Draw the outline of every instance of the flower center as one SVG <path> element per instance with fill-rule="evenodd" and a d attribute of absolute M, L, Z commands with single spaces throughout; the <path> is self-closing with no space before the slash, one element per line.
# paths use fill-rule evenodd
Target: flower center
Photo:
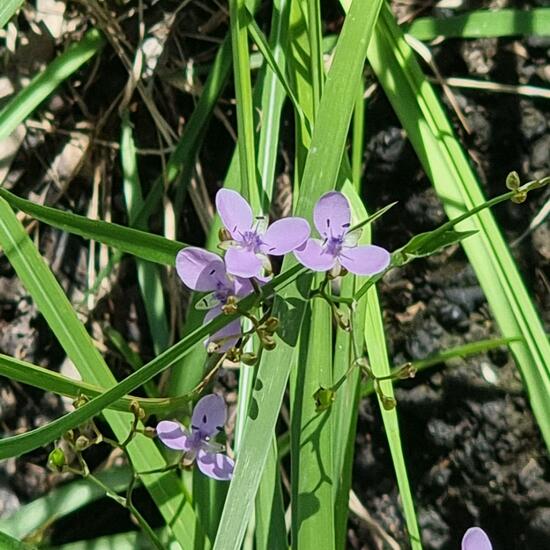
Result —
<path fill-rule="evenodd" d="M 342 236 L 337 237 L 331 236 L 326 239 L 325 245 L 325 249 L 327 253 L 333 256 L 339 255 L 343 247 L 344 237 Z"/>
<path fill-rule="evenodd" d="M 240 241 L 240 245 L 247 250 L 255 253 L 259 251 L 260 247 L 263 243 L 261 238 L 254 229 L 250 231 L 246 231 L 242 236 L 242 240 Z"/>
<path fill-rule="evenodd" d="M 222 282 L 218 282 L 216 290 L 214 291 L 214 295 L 215 299 L 219 301 L 222 305 L 226 303 L 228 298 L 231 294 L 233 290 L 225 286 Z"/>

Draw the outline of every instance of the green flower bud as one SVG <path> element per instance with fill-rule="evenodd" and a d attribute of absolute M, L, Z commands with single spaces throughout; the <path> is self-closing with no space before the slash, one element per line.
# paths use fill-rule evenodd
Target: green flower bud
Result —
<path fill-rule="evenodd" d="M 514 195 L 511 199 L 512 203 L 519 204 L 524 203 L 527 197 L 527 192 L 518 192 L 514 194 Z"/>
<path fill-rule="evenodd" d="M 269 333 L 273 334 L 277 329 L 279 325 L 279 319 L 276 317 L 271 316 L 266 320 L 264 324 L 265 330 Z"/>
<path fill-rule="evenodd" d="M 315 401 L 316 412 L 322 412 L 330 408 L 335 399 L 335 393 L 332 389 L 320 387 L 313 396 Z"/>
<path fill-rule="evenodd" d="M 139 420 L 143 420 L 144 419 L 146 415 L 144 410 L 140 407 L 139 402 L 140 401 L 134 400 L 130 403 L 130 410 Z"/>
<path fill-rule="evenodd" d="M 262 334 L 261 339 L 262 343 L 265 349 L 269 351 L 273 350 L 276 346 L 276 342 L 274 338 L 270 335 L 266 334 Z"/>
<path fill-rule="evenodd" d="M 413 363 L 408 363 L 401 367 L 397 373 L 396 378 L 399 379 L 403 379 L 414 378 L 416 374 L 417 371 L 412 364 Z"/>
<path fill-rule="evenodd" d="M 251 352 L 246 352 L 241 355 L 240 360 L 242 362 L 247 365 L 251 366 L 255 364 L 256 364 L 257 360 L 258 359 L 256 354 Z"/>
<path fill-rule="evenodd" d="M 48 457 L 47 464 L 51 471 L 57 472 L 61 472 L 66 464 L 66 458 L 64 453 L 62 449 L 57 447 L 51 451 Z"/>
<path fill-rule="evenodd" d="M 514 191 L 518 189 L 521 183 L 518 173 L 516 171 L 512 171 L 507 175 L 506 180 L 506 187 L 510 190 Z"/>
<path fill-rule="evenodd" d="M 385 410 L 391 410 L 395 408 L 396 406 L 396 400 L 392 397 L 384 395 L 382 395 L 381 398 L 382 404 Z"/>

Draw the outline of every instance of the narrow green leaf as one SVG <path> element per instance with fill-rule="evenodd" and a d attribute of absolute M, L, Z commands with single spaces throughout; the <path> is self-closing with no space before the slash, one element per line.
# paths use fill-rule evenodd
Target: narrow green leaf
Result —
<path fill-rule="evenodd" d="M 24 2 L 24 0 L 3 0 L 2 4 L 0 4 L 0 28 L 3 28 L 5 25 L 17 10 Z"/>
<path fill-rule="evenodd" d="M 0 196 L 12 206 L 24 212 L 45 223 L 71 233 L 106 244 L 121 251 L 125 252 L 146 260 L 164 265 L 174 265 L 176 253 L 187 245 L 177 241 L 173 241 L 157 235 L 116 224 L 87 218 L 79 215 L 53 208 L 39 205 L 15 195 L 4 189 L 0 188 Z"/>
<path fill-rule="evenodd" d="M 24 543 L 0 531 L 0 547 L 3 550 L 37 550 L 36 546 Z"/>
<path fill-rule="evenodd" d="M 396 408 L 389 410 L 385 408 L 379 395 L 377 396 L 389 445 L 405 516 L 410 543 L 413 550 L 421 550 L 422 546 L 414 507 L 414 503 L 409 483 L 400 434 Z M 390 375 L 390 367 L 388 358 L 383 324 L 379 309 L 378 297 L 375 287 L 371 287 L 367 294 L 368 305 L 365 326 L 365 339 L 371 367 L 375 376 L 382 377 Z M 391 381 L 385 380 L 380 383 L 382 390 L 387 397 L 395 398 Z"/>
<path fill-rule="evenodd" d="M 529 10 L 513 9 L 489 10 L 479 10 L 444 18 L 426 17 L 416 19 L 409 25 L 404 26 L 404 32 L 408 33 L 421 40 L 426 41 L 432 40 L 439 36 L 443 36 L 447 38 L 478 38 L 501 37 L 518 35 L 531 36 L 548 36 L 550 32 L 550 8 L 538 8 Z"/>
<path fill-rule="evenodd" d="M 411 49 L 406 42 L 389 9 L 384 8 L 374 37 L 369 50 L 369 60 L 405 129 L 450 218 L 455 218 L 486 201 L 468 160 L 431 86 L 422 72 Z M 479 234 L 474 238 L 465 240 L 462 244 L 488 300 L 492 311 L 504 337 L 521 337 L 522 340 L 510 345 L 528 390 L 532 408 L 546 443 L 550 448 L 550 367 L 548 363 L 550 348 L 539 317 L 491 212 L 486 209 L 459 225 L 460 230 L 478 230 Z"/>
<path fill-rule="evenodd" d="M 90 398 L 95 397 L 105 392 L 107 388 L 86 382 L 71 379 L 56 372 L 24 361 L 0 354 L 0 376 L 4 376 L 12 380 L 61 395 L 74 398 L 83 395 Z M 185 407 L 194 396 L 193 393 L 172 397 L 143 398 L 130 395 L 111 403 L 108 407 L 125 413 L 130 410 L 130 406 L 133 401 L 137 401 L 147 414 L 164 414 L 175 413 Z"/>
<path fill-rule="evenodd" d="M 107 387 L 115 384 L 115 379 L 77 317 L 64 293 L 6 201 L 0 197 L 0 245 L 62 346 L 80 373 L 84 380 Z M 167 523 L 172 525 L 175 536 L 181 543 L 193 536 L 196 527 L 193 510 L 178 489 L 178 480 L 173 472 L 166 475 L 149 475 L 143 480 Z M 61 419 L 29 433 L 0 440 L 0 457 L 17 456 L 27 451 L 29 447 L 34 448 L 51 442 L 62 435 L 67 429 L 64 425 L 67 417 L 87 414 L 85 408 L 99 401 L 100 397 Z M 127 449 L 137 470 L 161 468 L 166 463 L 152 440 L 138 435 Z M 102 412 L 120 441 L 126 439 L 132 420 L 132 414 L 106 410 Z M 116 391 L 120 386 L 115 385 L 112 391 Z M 116 397 L 122 397 L 126 392 Z"/>
<path fill-rule="evenodd" d="M 249 16 L 245 0 L 229 0 L 230 22 L 230 27 L 232 46 L 235 88 L 237 107 L 237 116 L 239 163 L 242 180 L 241 191 L 251 204 L 253 211 L 267 208 L 268 204 L 260 193 L 257 183 L 256 162 L 255 164 L 254 124 L 252 94 L 247 26 L 247 21 Z"/>
<path fill-rule="evenodd" d="M 79 479 L 53 489 L 46 494 L 24 505 L 11 515 L 5 518 L 0 519 L 0 530 L 13 537 L 22 539 L 47 526 L 53 521 L 61 518 L 105 496 L 104 492 L 95 484 L 85 479 Z M 128 467 L 123 467 L 117 467 L 95 474 L 98 479 L 110 487 L 116 492 L 122 492 L 127 488 L 131 473 Z"/>
<path fill-rule="evenodd" d="M 69 47 L 66 52 L 60 55 L 53 61 L 4 107 L 0 112 L 0 141 L 10 135 L 20 123 L 24 121 L 61 83 L 92 57 L 100 51 L 106 41 L 98 30 L 92 29 L 83 38 L 80 42 Z M 8 13 L 4 5 L 0 9 L 0 27 L 3 26 L 2 17 Z M 11 1 L 11 6 L 16 5 Z M 8 11 L 10 2 L 8 1 Z"/>
<path fill-rule="evenodd" d="M 242 542 L 247 524 L 253 509 L 252 505 L 267 458 L 291 365 L 294 361 L 296 346 L 295 338 L 302 322 L 304 301 L 295 285 L 290 285 L 275 302 L 275 314 L 281 318 L 282 325 L 276 352 L 265 353 L 261 360 L 240 452 L 236 465 L 235 474 L 230 486 L 215 544 L 216 549 L 237 549 Z M 311 150 L 305 167 L 302 188 L 295 214 L 310 218 L 313 206 L 322 193 L 334 187 L 338 174 L 356 94 L 360 79 L 367 47 L 381 2 L 354 2 L 350 15 L 345 21 L 321 101 L 312 140 Z M 286 257 L 282 270 L 288 270 L 293 258 Z M 306 276 L 299 284 L 309 288 L 310 277 Z"/>
<path fill-rule="evenodd" d="M 518 341 L 520 338 L 493 338 L 469 343 L 449 349 L 422 359 L 410 362 L 410 366 L 417 372 L 420 372 L 434 366 L 455 358 L 487 352 L 489 350 L 509 345 L 510 343 Z M 367 380 L 361 387 L 361 396 L 364 397 L 370 395 L 374 392 L 374 386 L 371 380 Z M 401 367 L 396 367 L 391 370 L 391 374 L 396 375 L 401 369 Z"/>
<path fill-rule="evenodd" d="M 314 300 L 306 311 L 300 337 L 300 350 L 296 367 L 292 372 L 290 385 L 291 399 L 291 419 L 292 539 L 292 547 L 296 549 L 310 547 L 315 540 L 315 547 L 323 550 L 335 548 L 333 493 L 335 482 L 333 475 L 333 433 L 332 410 L 330 406 L 323 411 L 317 411 L 314 396 L 320 388 L 332 388 L 332 318 L 330 306 L 324 300 Z M 317 283 L 321 281 L 322 277 L 317 277 Z"/>
<path fill-rule="evenodd" d="M 166 349 L 170 342 L 170 331 L 167 320 L 167 310 L 164 297 L 162 284 L 158 267 L 148 262 L 137 260 L 138 281 L 146 313 L 155 353 L 159 353 Z M 129 219 L 135 219 L 143 205 L 143 200 L 137 162 L 136 150 L 128 111 L 122 115 L 121 149 L 121 160 L 123 175 L 124 193 L 128 211 Z M 141 229 L 146 230 L 145 224 Z"/>
<path fill-rule="evenodd" d="M 428 256 L 434 254 L 447 247 L 453 244 L 457 244 L 467 238 L 476 234 L 477 230 L 464 231 L 449 230 L 442 232 L 430 232 L 419 234 L 414 237 L 399 251 L 407 256 L 420 257 Z"/>

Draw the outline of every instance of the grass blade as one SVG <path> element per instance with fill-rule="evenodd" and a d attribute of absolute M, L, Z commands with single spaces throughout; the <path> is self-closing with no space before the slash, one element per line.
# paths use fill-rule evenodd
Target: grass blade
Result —
<path fill-rule="evenodd" d="M 73 398 L 83 395 L 92 398 L 105 392 L 107 388 L 98 385 L 72 379 L 50 370 L 24 361 L 0 354 L 0 376 L 4 376 L 12 380 L 61 395 Z M 193 393 L 172 397 L 143 398 L 130 395 L 122 398 L 112 403 L 107 407 L 126 413 L 130 408 L 132 401 L 137 401 L 147 414 L 164 414 L 175 413 L 185 407 L 193 397 Z"/>
<path fill-rule="evenodd" d="M 155 353 L 160 353 L 169 346 L 170 332 L 166 316 L 166 307 L 160 274 L 156 265 L 138 259 L 136 264 L 140 289 L 151 335 Z M 129 219 L 135 219 L 143 205 L 143 201 L 137 163 L 135 144 L 133 138 L 132 129 L 128 111 L 122 115 L 121 157 L 124 191 L 129 217 Z M 140 227 L 141 230 L 147 227 Z"/>
<path fill-rule="evenodd" d="M 51 491 L 47 494 L 21 507 L 13 514 L 5 518 L 0 519 L 0 531 L 16 538 L 25 538 L 48 525 L 55 519 L 61 518 L 105 496 L 104 492 L 96 485 L 85 479 L 70 482 Z M 127 486 L 130 479 L 131 473 L 129 467 L 116 467 L 96 474 L 97 478 L 117 492 L 123 492 Z"/>
<path fill-rule="evenodd" d="M 46 69 L 37 76 L 0 111 L 0 141 L 10 135 L 20 123 L 24 121 L 64 80 L 100 51 L 106 42 L 100 32 L 94 29 L 87 33 L 80 42 L 71 46 L 48 65 Z M 0 23 L 2 15 L 2 8 L 0 8 Z"/>
<path fill-rule="evenodd" d="M 121 251 L 125 252 L 146 260 L 164 265 L 174 265 L 177 252 L 187 245 L 177 241 L 173 241 L 157 235 L 113 223 L 90 219 L 79 215 L 53 208 L 39 205 L 15 195 L 4 189 L 0 188 L 0 196 L 12 206 L 49 225 L 74 234 L 106 244 Z"/>
<path fill-rule="evenodd" d="M 424 17 L 417 19 L 410 24 L 403 27 L 404 32 L 409 33 L 420 40 L 427 41 L 432 40 L 439 36 L 443 36 L 447 38 L 478 38 L 501 37 L 518 35 L 531 36 L 548 36 L 550 32 L 550 8 L 538 8 L 527 11 L 518 9 L 484 10 L 473 11 L 446 18 Z"/>
<path fill-rule="evenodd" d="M 83 379 L 107 387 L 116 383 L 114 378 L 77 317 L 64 293 L 6 201 L 0 198 L 0 243 L 7 257 L 74 365 L 79 371 Z M 193 510 L 178 489 L 177 477 L 173 473 L 167 476 L 153 475 L 147 476 L 144 482 L 168 524 L 172 523 L 173 530 L 176 537 L 182 543 L 194 536 L 195 527 Z M 160 452 L 151 440 L 138 436 L 128 448 L 136 470 L 142 470 L 159 468 L 166 464 Z M 111 411 L 103 411 L 104 416 L 111 426 L 117 438 L 124 440 L 127 435 L 132 418 L 130 414 Z M 37 434 L 40 429 L 24 434 L 34 448 L 52 441 L 63 434 L 67 429 L 50 434 L 46 439 L 39 440 Z M 8 456 L 19 455 L 26 451 L 24 447 L 18 447 L 17 436 L 0 441 L 2 452 L 8 451 Z M 45 426 L 46 432 L 55 422 Z M 74 412 L 79 413 L 84 407 Z"/>
<path fill-rule="evenodd" d="M 282 292 L 282 298 L 276 300 L 275 314 L 282 318 L 281 339 L 275 352 L 265 353 L 261 360 L 239 457 L 222 516 L 215 544 L 216 550 L 237 549 L 243 540 L 247 522 L 252 512 L 252 505 L 267 458 L 278 414 L 296 347 L 294 339 L 301 324 L 304 302 L 294 284 Z M 312 147 L 305 166 L 301 192 L 295 214 L 310 218 L 313 205 L 322 193 L 335 186 L 345 145 L 349 124 L 368 44 L 381 2 L 368 3 L 356 2 L 352 7 L 352 16 L 346 18 L 321 102 L 312 141 Z M 288 270 L 293 258 L 287 256 L 283 268 Z M 305 277 L 304 282 L 307 286 L 311 277 Z"/>
<path fill-rule="evenodd" d="M 290 385 L 291 405 L 291 421 L 292 529 L 292 547 L 296 549 L 311 547 L 314 540 L 316 549 L 335 549 L 335 538 L 333 498 L 333 488 L 335 484 L 333 473 L 333 428 L 331 407 L 319 413 L 316 409 L 314 395 L 321 387 L 329 389 L 332 385 L 332 318 L 330 306 L 324 300 L 315 300 L 306 311 L 300 337 L 300 350 L 296 367 L 292 372 Z M 321 283 L 321 278 L 317 276 L 317 283 Z"/>
<path fill-rule="evenodd" d="M 485 201 L 479 185 L 461 146 L 432 88 L 420 68 L 411 49 L 406 42 L 389 9 L 384 8 L 369 53 L 369 60 L 408 135 L 450 218 L 454 218 Z M 462 244 L 483 289 L 503 336 L 523 339 L 510 345 L 525 383 L 533 411 L 546 443 L 550 448 L 550 366 L 548 362 L 550 347 L 540 320 L 491 212 L 484 210 L 460 225 L 460 230 L 479 230 L 479 235 L 466 240 Z"/>
<path fill-rule="evenodd" d="M 4 26 L 9 20 L 17 10 L 24 2 L 24 0 L 4 0 L 0 7 L 0 28 L 3 28 Z"/>

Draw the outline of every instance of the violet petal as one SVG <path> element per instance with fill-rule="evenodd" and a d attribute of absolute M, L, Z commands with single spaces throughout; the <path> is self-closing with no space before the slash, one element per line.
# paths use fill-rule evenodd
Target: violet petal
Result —
<path fill-rule="evenodd" d="M 211 335 L 209 337 L 205 342 L 206 347 L 212 342 L 215 342 L 218 346 L 216 353 L 224 353 L 236 345 L 241 336 L 241 325 L 239 319 L 235 319 L 219 330 Z M 203 323 L 206 324 L 219 315 L 222 314 L 221 306 L 217 306 L 206 312 Z"/>
<path fill-rule="evenodd" d="M 252 284 L 248 278 L 234 277 L 234 281 L 235 295 L 239 297 L 245 296 L 253 292 L 254 288 L 253 288 Z"/>
<path fill-rule="evenodd" d="M 274 255 L 283 255 L 299 247 L 306 241 L 310 234 L 310 228 L 308 223 L 305 219 L 297 217 L 289 217 L 276 221 L 268 227 L 265 233 L 262 237 L 263 244 L 261 248 L 263 253 Z"/>
<path fill-rule="evenodd" d="M 347 232 L 350 227 L 351 221 L 351 213 L 349 203 L 346 197 L 340 192 L 333 191 L 323 195 L 316 204 L 314 208 L 314 222 L 317 229 L 323 237 L 340 237 Z"/>
<path fill-rule="evenodd" d="M 224 225 L 234 239 L 240 240 L 243 234 L 251 229 L 253 220 L 253 216 L 251 208 L 247 201 L 237 192 L 229 189 L 221 189 L 217 192 L 215 201 L 217 211 Z"/>
<path fill-rule="evenodd" d="M 259 276 L 262 268 L 262 261 L 257 257 L 253 251 L 241 248 L 232 247 L 226 252 L 225 259 L 226 268 L 227 272 L 233 275 L 246 278 Z"/>
<path fill-rule="evenodd" d="M 492 550 L 492 545 L 487 535 L 481 528 L 477 527 L 472 527 L 467 530 L 463 537 L 462 542 L 462 550 Z"/>
<path fill-rule="evenodd" d="M 309 239 L 306 243 L 306 245 L 297 250 L 294 250 L 294 253 L 299 262 L 303 264 L 306 267 L 314 271 L 327 271 L 333 267 L 336 260 L 336 256 L 327 252 L 322 245 L 321 241 L 317 239 Z"/>
<path fill-rule="evenodd" d="M 228 285 L 224 263 L 222 259 L 215 254 L 200 248 L 194 247 L 189 247 L 178 252 L 176 259 L 176 269 L 179 277 L 190 289 L 203 292 L 216 290 L 218 283 Z"/>
<path fill-rule="evenodd" d="M 234 466 L 234 461 L 226 455 L 221 453 L 209 453 L 201 449 L 200 449 L 198 453 L 196 462 L 201 472 L 211 478 L 222 481 L 231 480 L 233 476 Z"/>
<path fill-rule="evenodd" d="M 186 452 L 192 448 L 191 436 L 179 423 L 172 421 L 160 421 L 156 428 L 157 434 L 162 443 L 169 448 Z"/>
<path fill-rule="evenodd" d="M 194 408 L 191 421 L 191 427 L 193 431 L 197 430 L 201 433 L 201 438 L 210 437 L 216 434 L 224 427 L 227 417 L 227 408 L 223 398 L 215 394 L 209 394 L 200 399 Z"/>
<path fill-rule="evenodd" d="M 382 271 L 389 265 L 390 259 L 390 255 L 388 251 L 381 247 L 373 245 L 365 245 L 352 248 L 344 248 L 341 252 L 338 258 L 341 264 L 350 272 L 357 275 L 373 275 Z"/>

